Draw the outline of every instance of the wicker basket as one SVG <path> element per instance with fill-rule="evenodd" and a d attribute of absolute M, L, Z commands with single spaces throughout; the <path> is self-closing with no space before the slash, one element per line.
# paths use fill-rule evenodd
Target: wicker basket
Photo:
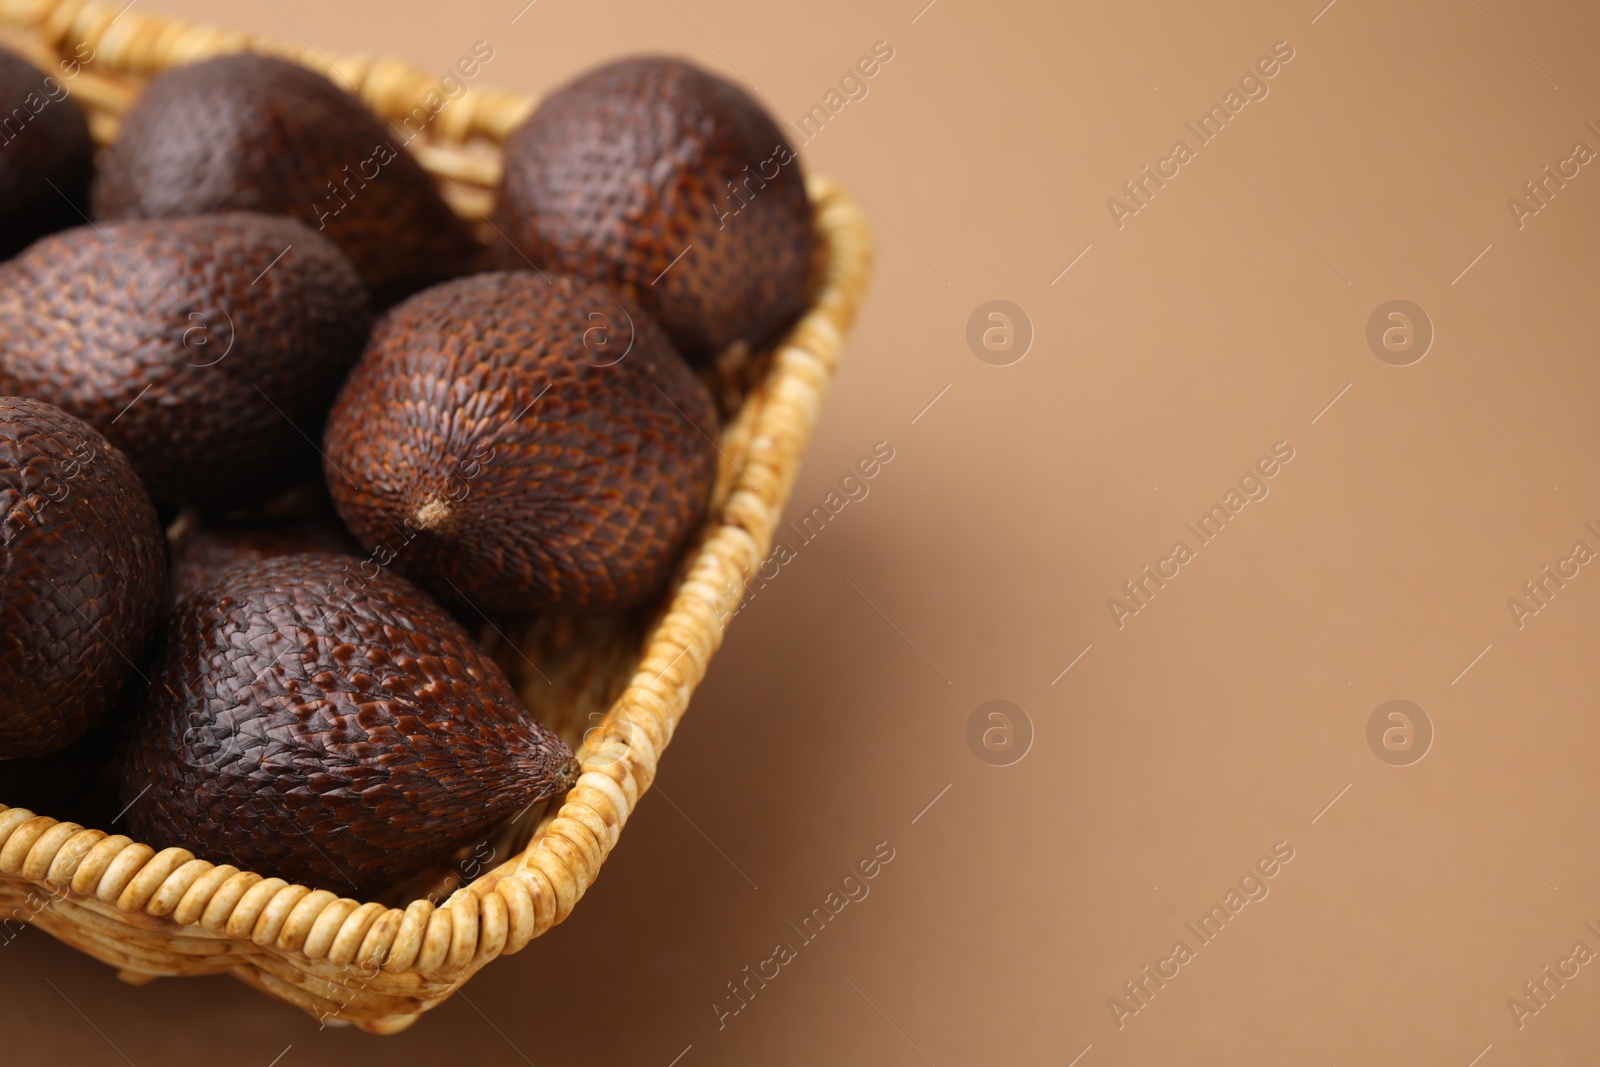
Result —
<path fill-rule="evenodd" d="M 755 354 L 722 383 L 737 404 L 720 441 L 723 460 L 708 519 L 671 588 L 652 612 L 608 620 L 553 619 L 484 634 L 522 692 L 536 686 L 540 713 L 574 745 L 585 771 L 556 809 L 530 812 L 458 856 L 458 862 L 395 889 L 388 901 L 365 903 L 204 860 L 183 849 L 155 847 L 0 803 L 0 923 L 28 922 L 116 967 L 124 980 L 226 972 L 320 1017 L 378 1033 L 399 1032 L 497 956 L 515 952 L 568 916 L 596 875 L 644 792 L 752 574 L 768 551 L 848 330 L 861 302 L 870 270 L 871 236 L 856 206 L 834 184 L 815 176 L 809 183 L 820 247 L 810 308 L 774 352 Z M 231 50 L 258 50 L 286 56 L 352 87 L 380 115 L 399 122 L 440 87 L 436 79 L 394 60 L 332 59 L 322 54 L 84 0 L 0 0 L 0 43 L 57 72 L 88 111 L 97 141 L 109 141 L 146 75 Z M 460 215 L 483 226 L 499 171 L 501 141 L 532 111 L 534 100 L 477 85 L 442 109 L 410 145 Z"/>

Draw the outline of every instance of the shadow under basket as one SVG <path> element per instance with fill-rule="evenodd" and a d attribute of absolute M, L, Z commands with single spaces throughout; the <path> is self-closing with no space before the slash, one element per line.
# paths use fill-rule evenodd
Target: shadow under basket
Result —
<path fill-rule="evenodd" d="M 227 973 L 321 1018 L 378 1033 L 398 1033 L 499 955 L 514 953 L 568 917 L 594 879 L 645 791 L 752 575 L 766 555 L 871 271 L 871 237 L 860 210 L 835 184 L 814 175 L 808 182 L 818 246 L 808 309 L 772 351 L 747 354 L 716 373 L 727 416 L 719 443 L 722 459 L 708 516 L 671 583 L 652 608 L 626 617 L 547 620 L 485 628 L 482 637 L 532 707 L 574 747 L 584 771 L 567 795 L 516 818 L 440 867 L 394 887 L 381 901 L 364 902 L 209 861 L 177 847 L 163 849 L 0 802 L 0 929 L 27 922 L 119 969 L 120 977 L 139 985 L 154 977 Z M 532 111 L 536 100 L 478 85 L 438 110 L 439 80 L 397 60 L 341 58 L 86 0 L 0 0 L 0 46 L 20 52 L 59 77 L 88 112 L 97 142 L 108 143 L 148 75 L 221 53 L 251 50 L 284 56 L 350 86 L 396 129 L 432 113 L 408 144 L 460 216 L 485 229 L 505 137 Z"/>

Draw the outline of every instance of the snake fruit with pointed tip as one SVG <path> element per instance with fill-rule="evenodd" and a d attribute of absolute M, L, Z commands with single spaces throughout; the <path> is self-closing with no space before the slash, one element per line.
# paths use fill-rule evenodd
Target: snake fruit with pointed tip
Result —
<path fill-rule="evenodd" d="M 661 587 L 705 509 L 717 470 L 716 419 L 712 398 L 647 313 L 606 287 L 569 276 L 508 272 L 475 275 L 416 295 L 382 319 L 330 412 L 324 448 L 329 489 L 346 524 L 380 564 L 392 563 L 444 599 L 478 610 L 600 611 L 635 606 Z"/>
<path fill-rule="evenodd" d="M 533 803 L 562 794 L 579 772 L 569 748 L 522 709 L 504 676 L 457 623 L 405 580 L 385 571 L 368 580 L 353 569 L 354 557 L 313 554 L 276 557 L 242 565 L 186 598 L 173 617 L 122 753 L 121 791 L 132 833 L 158 847 L 182 846 L 202 857 L 348 895 L 367 895 L 405 875 L 433 864 Z"/>

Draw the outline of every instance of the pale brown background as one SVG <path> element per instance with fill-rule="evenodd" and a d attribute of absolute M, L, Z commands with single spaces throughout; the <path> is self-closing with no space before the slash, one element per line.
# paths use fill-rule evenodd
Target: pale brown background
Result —
<path fill-rule="evenodd" d="M 1519 1032 L 1505 1002 L 1600 920 L 1598 567 L 1587 568 L 1519 632 L 1505 602 L 1600 520 L 1596 282 L 1600 165 L 1589 166 L 1519 232 L 1505 202 L 1600 119 L 1595 5 L 1472 0 L 1294 2 L 976 3 L 966 0 L 784 4 L 689 0 L 590 3 L 512 0 L 331 4 L 321 0 L 139 0 L 143 6 L 345 51 L 396 54 L 441 72 L 480 39 L 495 47 L 486 82 L 540 92 L 603 59 L 644 49 L 678 52 L 754 84 L 780 119 L 798 118 L 880 39 L 896 51 L 870 87 L 802 151 L 806 165 L 850 181 L 873 206 L 881 266 L 798 486 L 793 515 L 809 508 L 877 440 L 893 444 L 895 461 L 740 617 L 621 846 L 573 918 L 393 1040 L 328 1030 L 228 979 L 162 981 L 138 990 L 33 930 L 0 952 L 0 1022 L 8 1063 L 311 1064 L 648 1064 L 794 1064 L 1322 1064 L 1580 1064 L 1600 1056 L 1600 964 L 1591 964 Z M 1257 502 L 1119 632 L 1104 604 L 1279 439 L 1296 452 Z M 1104 202 L 1281 39 L 1297 53 L 1270 88 L 1120 231 Z M 1296 850 L 1270 889 L 1119 1032 L 1105 1003 L 1279 840 Z M 897 857 L 821 937 L 719 1032 L 711 1002 L 881 840 Z M 1402 296 L 1428 310 L 1438 335 L 1426 359 L 1403 369 L 1376 360 L 1363 338 L 1373 308 Z M 1438 731 L 1427 758 L 1405 769 L 1380 763 L 1364 740 L 1371 711 L 1393 697 L 1417 701 Z M 1007 368 L 980 363 L 963 340 L 972 309 L 994 297 L 1022 305 L 1038 335 L 1025 359 Z M 1021 704 L 1037 732 L 1025 759 L 1001 769 L 976 759 L 964 734 L 974 708 L 995 697 Z"/>

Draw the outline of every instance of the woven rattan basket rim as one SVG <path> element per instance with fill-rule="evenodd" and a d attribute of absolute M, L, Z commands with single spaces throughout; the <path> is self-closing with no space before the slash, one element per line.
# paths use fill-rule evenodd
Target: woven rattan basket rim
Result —
<path fill-rule="evenodd" d="M 773 352 L 769 369 L 724 430 L 722 485 L 698 543 L 679 574 L 665 609 L 647 634 L 639 669 L 579 754 L 584 774 L 519 855 L 459 889 L 441 906 L 419 899 L 403 909 L 361 902 L 203 860 L 184 849 L 161 849 L 0 804 L 0 885 L 26 883 L 50 895 L 50 903 L 28 920 L 124 969 L 124 976 L 232 971 L 253 984 L 313 1012 L 333 1007 L 369 1031 L 393 1032 L 442 999 L 495 956 L 514 952 L 567 917 L 594 879 L 658 765 L 752 573 L 767 554 L 847 333 L 864 295 L 872 259 L 870 231 L 853 201 L 826 178 L 808 180 L 821 252 L 814 295 L 808 310 Z M 181 63 L 231 51 L 258 50 L 291 58 L 348 84 L 382 116 L 396 121 L 439 88 L 438 79 L 400 61 L 328 55 L 90 0 L 0 0 L 0 28 L 7 43 L 30 43 L 50 61 L 87 42 L 95 56 L 72 83 L 93 114 L 96 135 L 105 140 L 137 92 L 128 82 Z M 479 86 L 440 112 L 417 156 L 443 183 L 477 190 L 453 198 L 453 206 L 470 219 L 498 175 L 498 153 L 482 153 L 482 141 L 496 146 L 534 108 L 535 99 Z M 351 1003 L 317 996 L 313 979 L 335 967 L 368 966 L 391 994 Z M 208 961 L 228 946 L 244 956 L 220 966 Z M 153 951 L 131 933 L 160 942 Z"/>

